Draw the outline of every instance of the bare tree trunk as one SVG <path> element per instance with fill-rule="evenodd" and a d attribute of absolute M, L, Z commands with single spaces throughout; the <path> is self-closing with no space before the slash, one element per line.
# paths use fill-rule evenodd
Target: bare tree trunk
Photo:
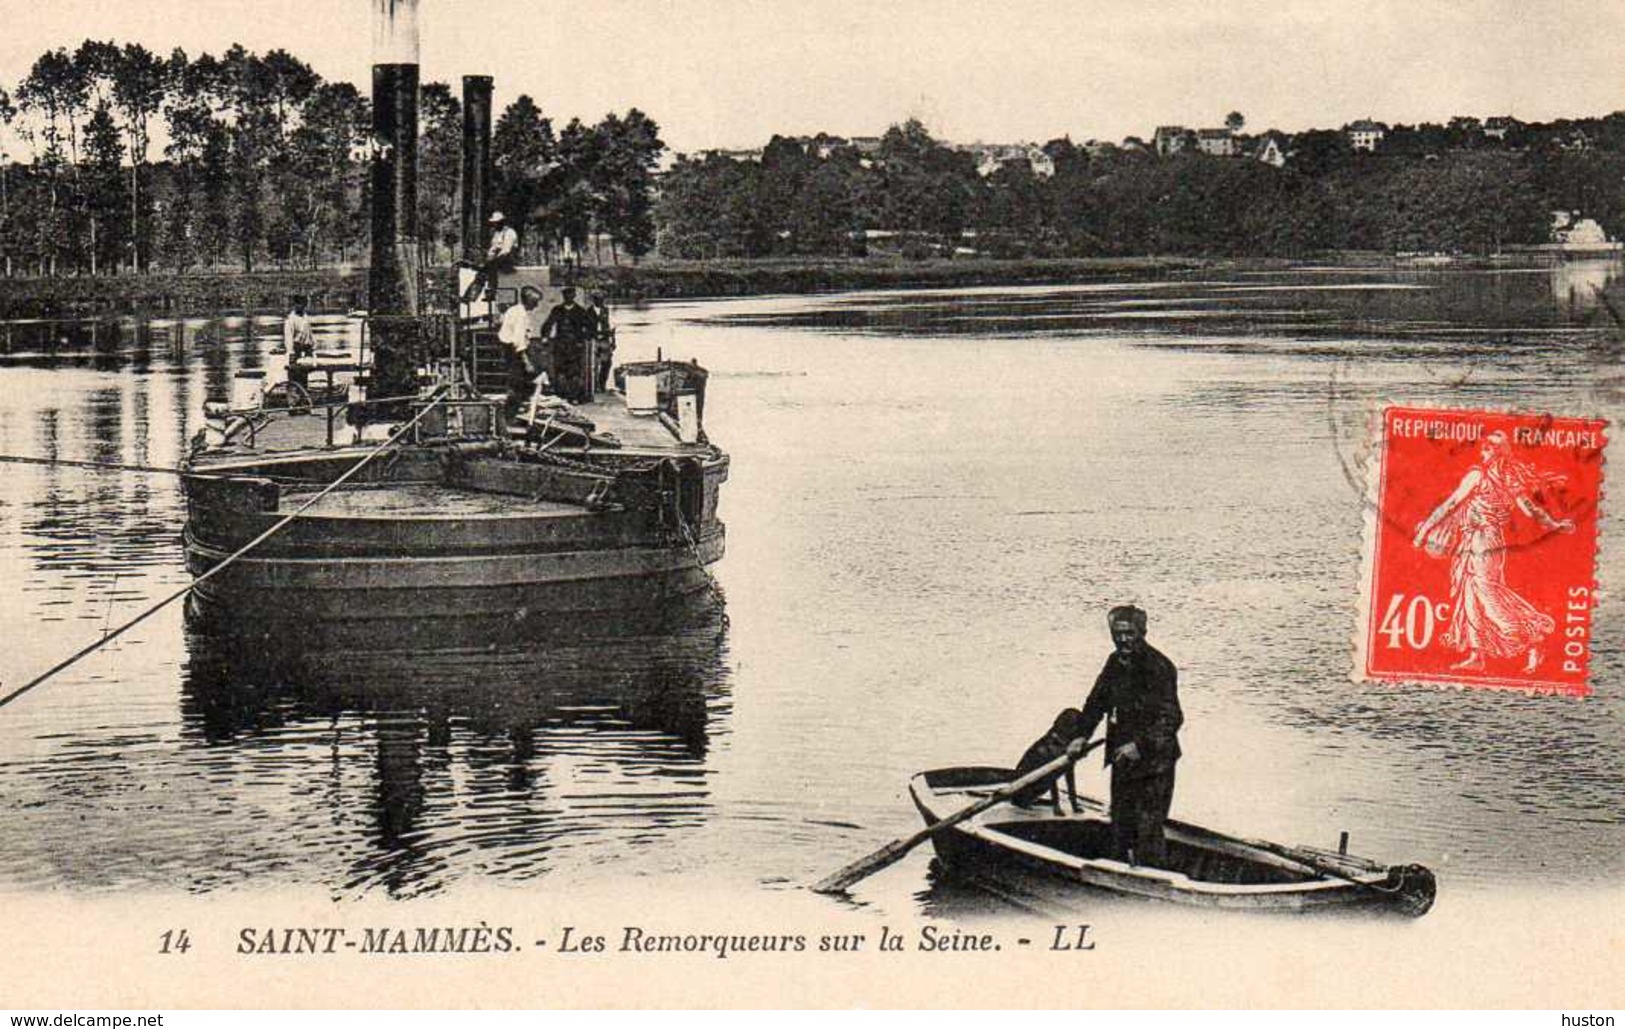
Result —
<path fill-rule="evenodd" d="M 139 227 L 139 191 L 138 164 L 132 159 L 131 178 L 131 270 L 138 273 L 141 269 Z"/>

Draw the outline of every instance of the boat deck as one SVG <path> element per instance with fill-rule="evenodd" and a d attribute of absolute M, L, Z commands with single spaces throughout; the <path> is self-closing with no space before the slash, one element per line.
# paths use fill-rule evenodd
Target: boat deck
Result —
<path fill-rule="evenodd" d="M 279 409 L 254 414 L 248 427 L 239 428 L 223 446 L 215 446 L 194 460 L 199 469 L 210 464 L 323 448 L 329 444 L 329 415 L 326 410 L 319 408 L 302 414 Z M 592 421 L 595 434 L 612 436 L 622 449 L 643 453 L 662 453 L 676 456 L 704 451 L 703 445 L 683 445 L 658 417 L 635 415 L 628 411 L 621 394 L 612 391 L 600 394 L 591 402 L 571 405 L 575 413 Z M 345 422 L 342 411 L 332 414 L 331 437 L 336 448 L 355 444 L 355 430 Z M 362 442 L 381 443 L 388 426 L 370 427 Z M 567 441 L 553 449 L 574 450 Z M 546 411 L 538 413 L 538 421 L 546 422 Z"/>
<path fill-rule="evenodd" d="M 574 504 L 451 487 L 440 483 L 390 483 L 387 488 L 355 488 L 336 491 L 324 498 L 317 513 L 324 519 L 343 518 L 404 520 L 422 519 L 427 520 L 527 517 L 579 516 L 583 508 Z M 314 486 L 286 490 L 282 496 L 282 507 L 289 509 L 297 507 L 321 488 Z"/>

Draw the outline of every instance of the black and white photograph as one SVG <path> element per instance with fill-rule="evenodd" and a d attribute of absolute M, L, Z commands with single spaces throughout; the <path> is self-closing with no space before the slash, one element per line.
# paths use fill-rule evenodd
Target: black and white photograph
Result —
<path fill-rule="evenodd" d="M 1548 1009 L 1576 1016 L 1624 1007 L 1625 554 L 1608 461 L 1625 407 L 1625 11 L 1600 2 L 1213 2 L 521 0 L 0 0 L 0 891 L 0 1003 L 21 1014 L 99 1010 L 576 1008 Z"/>

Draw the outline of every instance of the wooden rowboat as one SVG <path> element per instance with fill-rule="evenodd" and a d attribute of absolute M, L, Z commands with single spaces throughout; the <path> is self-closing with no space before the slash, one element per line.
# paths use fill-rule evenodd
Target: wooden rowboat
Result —
<path fill-rule="evenodd" d="M 1061 813 L 1060 805 L 1000 805 L 932 836 L 938 856 L 949 872 L 1008 895 L 1054 904 L 1095 890 L 1204 908 L 1283 912 L 1367 909 L 1418 917 L 1430 910 L 1437 890 L 1433 874 L 1421 865 L 1389 866 L 1336 851 L 1251 841 L 1170 819 L 1166 826 L 1170 869 L 1128 864 L 1113 857 L 1112 834 L 1105 806 L 1092 798 L 1078 797 L 1076 813 Z M 1014 770 L 989 767 L 960 767 L 921 772 L 910 781 L 911 798 L 929 826 L 1016 779 Z"/>

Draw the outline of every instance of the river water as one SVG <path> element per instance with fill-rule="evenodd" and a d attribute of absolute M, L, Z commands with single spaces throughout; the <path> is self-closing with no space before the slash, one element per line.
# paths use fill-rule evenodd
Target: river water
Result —
<path fill-rule="evenodd" d="M 726 622 L 703 604 L 664 621 L 472 647 L 452 638 L 325 644 L 319 633 L 250 654 L 189 624 L 177 603 L 0 713 L 0 890 L 417 897 L 487 887 L 549 897 L 625 884 L 784 896 L 917 825 L 904 788 L 913 771 L 948 764 L 1011 763 L 1061 707 L 1079 704 L 1108 648 L 1105 608 L 1132 599 L 1151 610 L 1151 640 L 1179 664 L 1186 721 L 1176 816 L 1265 838 L 1330 846 L 1347 829 L 1355 852 L 1434 867 L 1449 898 L 1516 887 L 1615 883 L 1625 868 L 1625 622 L 1609 602 L 1598 617 L 1590 698 L 1367 685 L 1350 681 L 1364 509 L 1352 477 L 1370 411 L 1388 401 L 1622 416 L 1621 339 L 1604 301 L 1625 307 L 1618 265 L 1603 263 L 1530 271 L 1297 269 L 1083 286 L 874 293 L 663 304 L 618 312 L 622 359 L 692 355 L 712 370 L 707 429 L 734 459 L 723 497 L 729 553 L 714 570 L 726 595 Z M 200 409 L 281 335 L 277 319 L 0 325 L 0 454 L 173 467 L 200 424 Z M 178 483 L 162 475 L 9 464 L 0 471 L 0 681 L 16 686 L 185 582 Z M 1001 903 L 936 881 L 925 850 L 856 889 L 856 904 L 897 917 L 998 912 Z M 1625 586 L 1618 508 L 1605 517 L 1599 579 L 1605 592 Z M 352 341 L 355 322 L 319 318 L 322 345 Z"/>

